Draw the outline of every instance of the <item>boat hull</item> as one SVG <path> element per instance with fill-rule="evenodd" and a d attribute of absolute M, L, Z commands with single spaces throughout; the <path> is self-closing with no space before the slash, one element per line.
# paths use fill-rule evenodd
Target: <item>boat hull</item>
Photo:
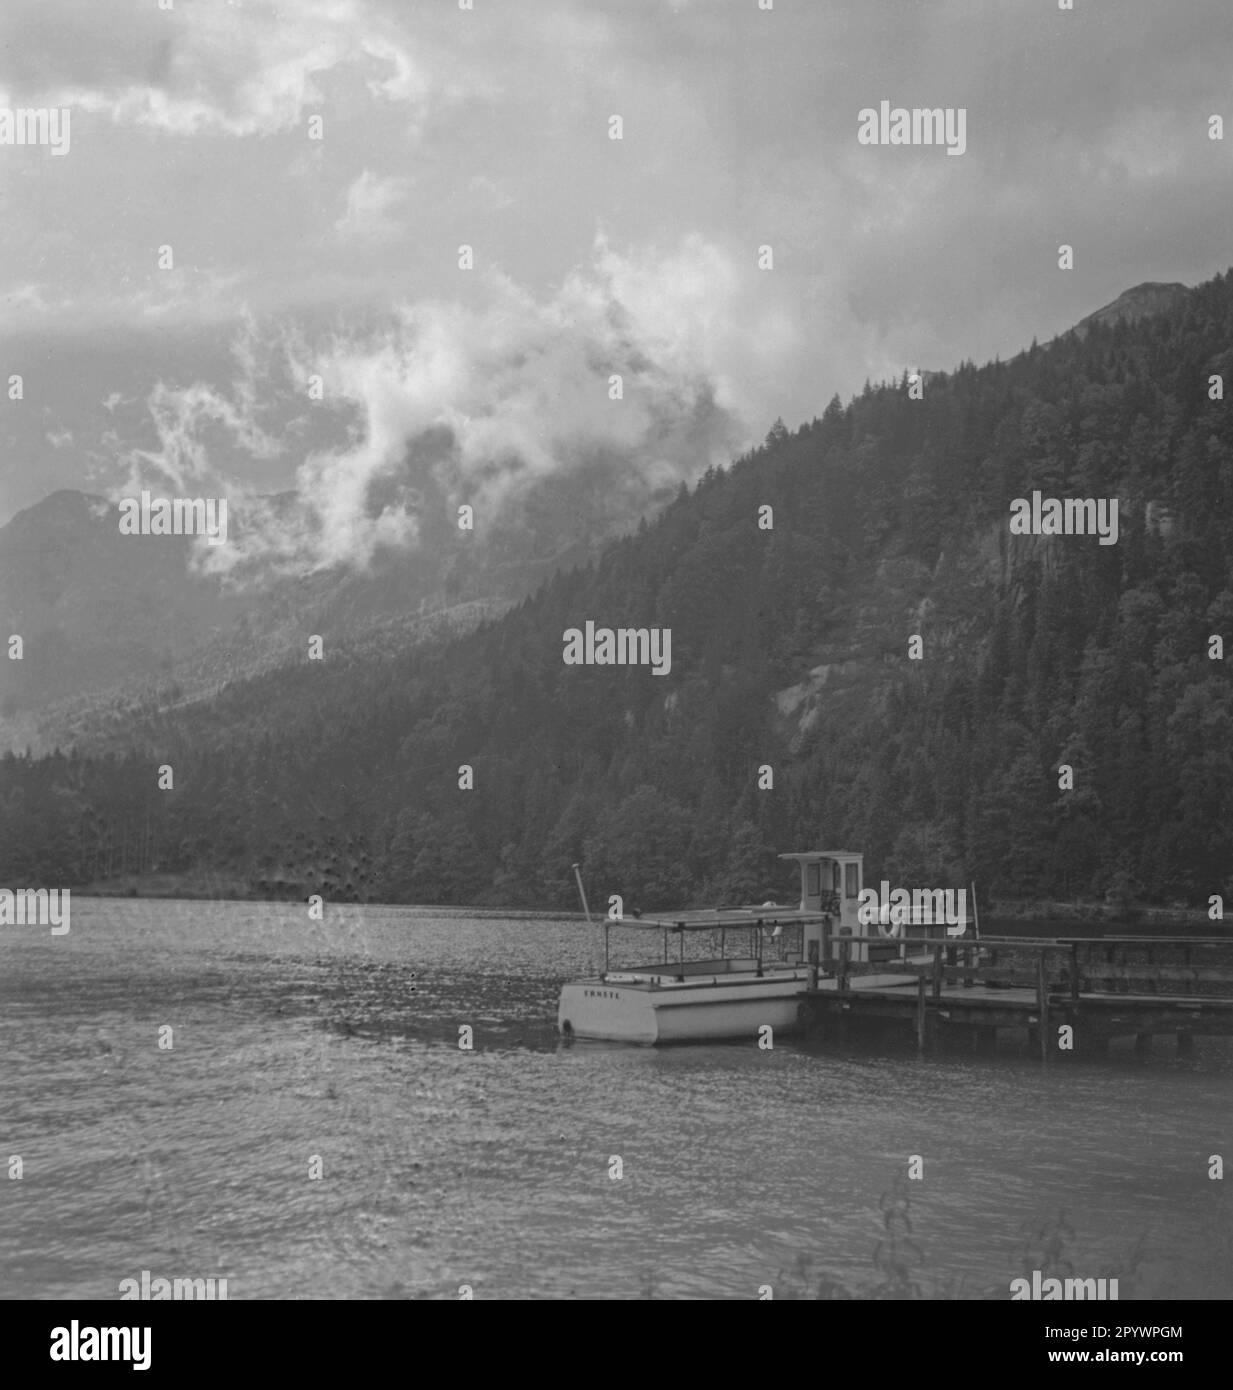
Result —
<path fill-rule="evenodd" d="M 562 988 L 558 1013 L 558 1029 L 567 1036 L 646 1044 L 719 1039 L 759 1038 L 761 1028 L 768 1025 L 777 1033 L 797 1031 L 801 998 L 809 983 L 804 971 L 798 976 L 753 979 L 739 982 L 661 987 L 643 982 L 593 979 L 568 983 Z"/>

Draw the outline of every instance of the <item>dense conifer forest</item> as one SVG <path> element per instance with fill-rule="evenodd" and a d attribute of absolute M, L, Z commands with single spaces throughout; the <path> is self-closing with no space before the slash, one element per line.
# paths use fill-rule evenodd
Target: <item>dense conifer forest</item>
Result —
<path fill-rule="evenodd" d="M 1213 659 L 1213 635 L 1233 644 L 1233 402 L 1213 398 L 1212 376 L 1233 391 L 1233 272 L 1191 291 L 1177 307 L 1134 323 L 1094 324 L 1004 362 L 928 375 L 919 401 L 905 380 L 867 389 L 793 432 L 777 422 L 762 447 L 705 477 L 589 567 L 557 575 L 532 598 L 466 636 L 408 650 L 313 661 L 306 659 L 117 732 L 108 747 L 0 761 L 0 882 L 73 888 L 123 875 L 215 874 L 260 896 L 553 907 L 576 904 L 571 862 L 579 860 L 593 903 L 615 892 L 639 908 L 790 895 L 793 879 L 776 852 L 841 845 L 866 852 L 866 880 L 941 886 L 974 880 L 1001 898 L 1115 896 L 1196 904 L 1233 891 L 1233 694 L 1229 658 Z M 672 628 L 672 671 L 563 664 L 563 632 L 586 623 Z M 1032 495 L 1119 499 L 1119 538 L 1011 536 L 1010 503 Z M 159 766 L 172 766 L 174 788 L 159 790 Z M 1061 765 L 1073 767 L 1073 790 L 1058 787 Z M 473 788 L 459 789 L 461 765 L 473 768 Z"/>

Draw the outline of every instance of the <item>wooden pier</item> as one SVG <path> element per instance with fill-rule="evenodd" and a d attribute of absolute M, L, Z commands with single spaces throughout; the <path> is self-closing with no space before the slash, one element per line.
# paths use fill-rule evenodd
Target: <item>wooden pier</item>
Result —
<path fill-rule="evenodd" d="M 1116 937 L 1074 938 L 983 937 L 980 941 L 914 937 L 896 940 L 880 936 L 831 937 L 823 961 L 829 973 L 805 994 L 799 1014 L 807 1032 L 844 1035 L 856 1025 L 909 1030 L 921 1051 L 950 1038 L 978 1047 L 993 1047 L 1005 1030 L 1025 1031 L 1043 1061 L 1059 1056 L 1100 1054 L 1113 1037 L 1134 1036 L 1137 1049 L 1148 1050 L 1154 1035 L 1173 1034 L 1180 1050 L 1189 1050 L 1196 1035 L 1233 1035 L 1233 937 Z M 876 955 L 884 959 L 855 963 L 854 956 Z"/>

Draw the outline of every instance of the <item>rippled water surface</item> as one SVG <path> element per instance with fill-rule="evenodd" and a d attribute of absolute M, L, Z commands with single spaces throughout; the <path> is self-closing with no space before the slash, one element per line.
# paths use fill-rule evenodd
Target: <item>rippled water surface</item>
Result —
<path fill-rule="evenodd" d="M 1209 1155 L 1233 1159 L 1233 1049 L 1227 1040 L 1200 1040 L 1193 1057 L 1177 1057 L 1167 1040 L 1146 1060 L 1117 1045 L 1107 1060 L 1042 1065 L 1024 1050 L 921 1058 L 894 1043 L 844 1048 L 779 1039 L 770 1053 L 744 1043 L 652 1049 L 559 1041 L 554 1028 L 559 983 L 596 967 L 597 931 L 569 922 L 485 919 L 407 908 L 332 908 L 316 923 L 302 906 L 73 899 L 70 934 L 12 926 L 0 932 L 0 1296 L 113 1298 L 125 1277 L 226 1277 L 231 1298 L 455 1297 L 465 1283 L 480 1297 L 755 1297 L 765 1283 L 786 1297 L 827 1278 L 859 1294 L 889 1277 L 872 1258 L 885 1224 L 880 1205 L 914 1153 L 923 1157 L 924 1180 L 905 1184 L 912 1243 L 899 1217 L 894 1253 L 924 1291 L 1006 1297 L 1010 1280 L 1037 1267 L 1032 1228 L 1059 1235 L 1076 1275 L 1121 1274 L 1121 1297 L 1233 1297 L 1232 1179 L 1209 1180 Z M 459 1050 L 460 1025 L 474 1029 L 474 1051 Z M 171 1050 L 158 1047 L 162 1026 L 173 1028 Z M 19 1154 L 23 1177 L 6 1176 Z"/>

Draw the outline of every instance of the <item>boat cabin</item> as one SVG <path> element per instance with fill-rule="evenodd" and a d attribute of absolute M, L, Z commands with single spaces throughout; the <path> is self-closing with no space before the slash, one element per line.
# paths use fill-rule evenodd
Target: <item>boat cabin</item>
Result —
<path fill-rule="evenodd" d="M 824 850 L 781 854 L 779 858 L 798 861 L 801 874 L 800 912 L 827 913 L 831 921 L 810 923 L 804 925 L 803 951 L 807 963 L 815 958 L 823 964 L 834 955 L 833 940 L 840 937 L 859 937 L 868 933 L 858 920 L 859 897 L 863 887 L 863 853 L 845 850 Z M 855 942 L 850 959 L 855 962 L 869 959 L 867 943 Z"/>

